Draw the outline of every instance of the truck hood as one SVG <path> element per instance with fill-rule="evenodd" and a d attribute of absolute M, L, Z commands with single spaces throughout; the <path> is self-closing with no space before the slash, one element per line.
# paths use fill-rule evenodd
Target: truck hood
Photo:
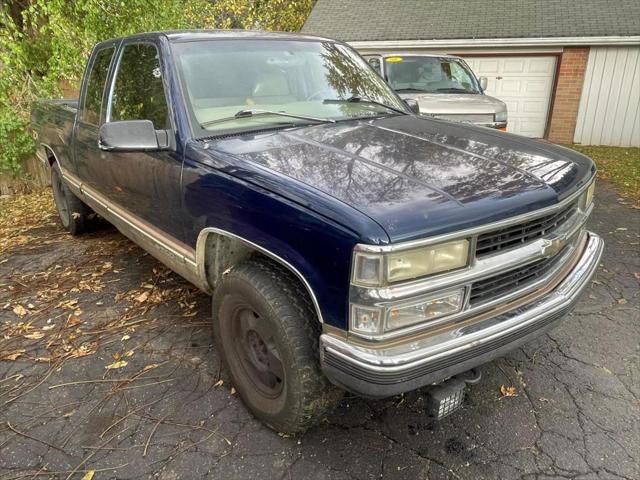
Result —
<path fill-rule="evenodd" d="M 288 177 L 353 207 L 377 222 L 387 233 L 391 242 L 403 241 L 477 226 L 552 205 L 573 193 L 589 182 L 595 172 L 594 164 L 589 158 L 568 149 L 484 128 L 407 115 L 370 120 L 355 120 L 256 135 L 243 135 L 221 139 L 210 144 L 210 149 L 237 159 L 246 167 L 276 172 L 280 182 L 270 182 L 268 189 L 286 197 Z"/>
<path fill-rule="evenodd" d="M 506 105 L 502 101 L 484 94 L 443 94 L 435 93 L 431 94 L 411 93 L 400 93 L 399 96 L 404 99 L 415 99 L 418 103 L 421 112 L 433 114 L 451 114 L 455 115 L 462 114 L 494 114 L 506 110 Z"/>

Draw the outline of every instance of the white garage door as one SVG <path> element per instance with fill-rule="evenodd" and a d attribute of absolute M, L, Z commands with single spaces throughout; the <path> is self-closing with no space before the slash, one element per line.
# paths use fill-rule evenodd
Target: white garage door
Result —
<path fill-rule="evenodd" d="M 530 137 L 540 138 L 544 136 L 555 71 L 555 56 L 523 56 L 521 57 L 464 57 L 477 76 L 486 76 L 488 80 L 487 94 L 498 98 L 507 104 L 508 112 L 508 131 Z"/>

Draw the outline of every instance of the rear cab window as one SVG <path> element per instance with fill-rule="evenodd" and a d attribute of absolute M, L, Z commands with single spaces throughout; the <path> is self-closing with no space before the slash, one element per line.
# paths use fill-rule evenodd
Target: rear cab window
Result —
<path fill-rule="evenodd" d="M 109 121 L 128 120 L 148 120 L 152 121 L 156 129 L 171 129 L 168 107 L 164 89 L 159 53 L 155 45 L 148 43 L 125 44 L 121 55 L 117 70 L 111 98 Z"/>

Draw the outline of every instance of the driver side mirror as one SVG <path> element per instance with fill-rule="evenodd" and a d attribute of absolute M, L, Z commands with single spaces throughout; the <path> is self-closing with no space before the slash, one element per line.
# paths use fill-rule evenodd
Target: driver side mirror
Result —
<path fill-rule="evenodd" d="M 153 124 L 150 120 L 126 120 L 124 121 L 116 121 L 105 123 L 99 128 L 99 148 L 104 151 L 123 152 L 160 151 L 170 149 L 169 136 L 167 130 L 160 130 L 156 131 Z"/>
<path fill-rule="evenodd" d="M 486 90 L 488 83 L 488 79 L 486 76 L 482 76 L 479 78 L 480 86 L 483 91 Z"/>
<path fill-rule="evenodd" d="M 405 99 L 404 101 L 405 103 L 409 108 L 411 112 L 415 114 L 419 114 L 420 112 L 419 105 L 416 99 Z"/>

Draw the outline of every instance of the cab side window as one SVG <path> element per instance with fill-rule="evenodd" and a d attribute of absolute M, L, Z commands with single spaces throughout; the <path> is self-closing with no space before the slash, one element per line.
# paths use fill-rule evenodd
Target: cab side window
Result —
<path fill-rule="evenodd" d="M 106 79 L 108 75 L 110 63 L 116 48 L 111 47 L 102 49 L 95 54 L 94 58 L 88 78 L 84 102 L 84 106 L 81 117 L 84 122 L 95 125 L 99 125 L 101 118 L 101 108 Z"/>
<path fill-rule="evenodd" d="M 168 110 L 162 79 L 162 72 L 157 49 L 154 45 L 145 43 L 126 45 L 121 55 L 112 96 L 111 113 L 110 120 L 148 120 L 152 121 L 156 129 L 170 129 Z"/>

